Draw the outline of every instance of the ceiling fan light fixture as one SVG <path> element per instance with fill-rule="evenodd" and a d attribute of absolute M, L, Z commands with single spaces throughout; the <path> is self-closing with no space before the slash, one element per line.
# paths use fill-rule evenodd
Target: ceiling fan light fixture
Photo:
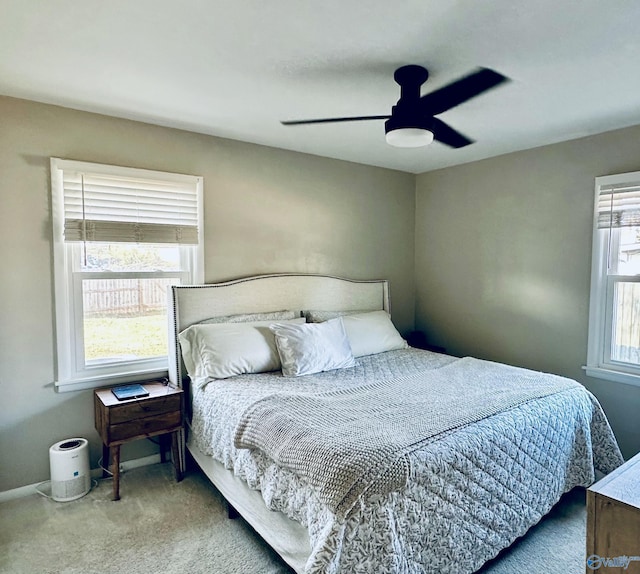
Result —
<path fill-rule="evenodd" d="M 407 148 L 413 148 L 425 146 L 431 144 L 434 139 L 434 134 L 429 130 L 423 128 L 413 127 L 405 127 L 390 130 L 386 132 L 386 142 L 394 147 Z"/>
<path fill-rule="evenodd" d="M 400 98 L 392 108 L 390 115 L 340 117 L 286 121 L 280 123 L 288 125 L 312 124 L 363 121 L 385 120 L 386 142 L 390 145 L 401 148 L 417 148 L 431 144 L 435 138 L 441 144 L 456 149 L 471 145 L 473 141 L 436 117 L 437 116 L 507 81 L 505 76 L 487 68 L 482 68 L 430 93 L 421 96 L 421 86 L 429 77 L 428 71 L 420 65 L 408 65 L 398 68 L 394 73 L 394 79 L 400 87 Z"/>

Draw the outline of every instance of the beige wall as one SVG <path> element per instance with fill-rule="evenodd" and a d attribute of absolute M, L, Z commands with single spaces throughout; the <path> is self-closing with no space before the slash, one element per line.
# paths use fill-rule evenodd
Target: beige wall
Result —
<path fill-rule="evenodd" d="M 395 321 L 402 332 L 413 328 L 415 176 L 408 174 L 305 155 L 9 98 L 0 98 L 0 249 L 2 269 L 0 291 L 0 491 L 48 479 L 48 447 L 56 441 L 73 436 L 90 438 L 93 467 L 100 453 L 99 438 L 93 429 L 92 391 L 56 393 L 54 389 L 54 327 L 51 264 L 49 162 L 51 156 L 79 160 L 202 175 L 205 182 L 205 270 L 207 283 L 257 273 L 294 271 L 331 274 L 354 278 L 389 278 Z M 155 453 L 153 444 L 145 442 L 124 446 L 124 459 Z"/>
<path fill-rule="evenodd" d="M 451 354 L 470 355 L 564 375 L 581 381 L 597 395 L 606 410 L 626 458 L 640 451 L 640 388 L 586 377 L 581 367 L 586 363 L 594 184 L 596 176 L 640 170 L 640 126 L 423 174 L 416 178 L 416 327 L 427 332 L 432 342 L 445 346 Z"/>
<path fill-rule="evenodd" d="M 570 376 L 586 384 L 602 401 L 627 457 L 640 450 L 640 426 L 636 423 L 640 402 L 640 388 L 587 378 L 582 371 L 586 353 L 594 176 L 640 170 L 640 126 L 424 174 L 411 175 L 13 99 L 0 97 L 0 250 L 2 265 L 0 290 L 0 491 L 48 479 L 48 446 L 66 437 L 83 436 L 91 441 L 93 467 L 99 455 L 99 440 L 94 430 L 91 391 L 57 394 L 53 388 L 55 346 L 51 268 L 49 157 L 55 157 L 195 174 L 205 177 L 205 254 L 207 283 L 255 273 L 290 271 L 326 273 L 356 278 L 390 278 L 395 322 L 404 333 L 413 327 L 415 278 L 416 325 L 453 354 L 467 354 Z M 153 444 L 144 441 L 124 447 L 125 460 L 155 452 Z"/>

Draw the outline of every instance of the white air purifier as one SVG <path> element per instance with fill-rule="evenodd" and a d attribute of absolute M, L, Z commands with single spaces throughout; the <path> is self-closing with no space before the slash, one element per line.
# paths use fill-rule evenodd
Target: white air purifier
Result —
<path fill-rule="evenodd" d="M 59 442 L 51 446 L 49 450 L 51 482 L 51 498 L 58 502 L 66 502 L 80 498 L 89 492 L 91 484 L 88 441 L 83 438 L 71 438 Z"/>

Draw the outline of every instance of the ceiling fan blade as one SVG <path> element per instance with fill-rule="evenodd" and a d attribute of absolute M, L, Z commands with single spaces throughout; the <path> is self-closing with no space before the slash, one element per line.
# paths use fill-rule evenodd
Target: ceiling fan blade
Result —
<path fill-rule="evenodd" d="M 437 118 L 433 118 L 432 129 L 434 135 L 434 139 L 453 148 L 461 148 L 474 143 L 474 141 L 461 134 Z"/>
<path fill-rule="evenodd" d="M 423 113 L 432 116 L 442 113 L 472 98 L 505 82 L 509 81 L 509 79 L 497 72 L 487 68 L 482 68 L 477 71 L 459 79 L 448 85 L 435 91 L 425 95 L 420 98 L 420 108 Z"/>
<path fill-rule="evenodd" d="M 317 119 L 303 120 L 281 121 L 281 125 L 299 125 L 308 124 L 331 123 L 343 122 L 375 120 L 389 119 L 392 116 L 386 115 L 381 115 L 379 116 L 369 116 L 347 117 Z"/>

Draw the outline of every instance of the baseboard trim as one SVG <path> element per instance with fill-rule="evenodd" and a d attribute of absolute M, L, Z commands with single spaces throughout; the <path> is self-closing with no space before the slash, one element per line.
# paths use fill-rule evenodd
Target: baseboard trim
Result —
<path fill-rule="evenodd" d="M 0 504 L 12 500 L 36 494 L 37 494 L 37 486 L 50 482 L 48 480 L 0 492 Z M 121 471 L 125 471 L 140 467 L 159 463 L 161 461 L 160 454 L 155 454 L 122 462 L 120 466 Z M 91 469 L 91 477 L 97 479 L 102 478 L 102 468 Z"/>

